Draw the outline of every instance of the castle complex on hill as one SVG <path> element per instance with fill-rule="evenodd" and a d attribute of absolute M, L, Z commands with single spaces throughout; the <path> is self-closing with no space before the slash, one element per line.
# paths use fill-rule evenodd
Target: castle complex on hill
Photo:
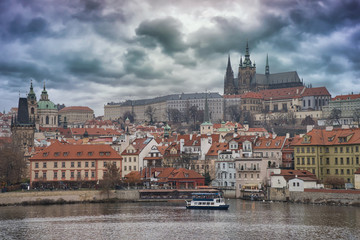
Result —
<path fill-rule="evenodd" d="M 248 43 L 247 43 L 245 56 L 244 61 L 241 57 L 238 70 L 238 74 L 237 78 L 234 77 L 234 73 L 231 66 L 230 55 L 228 58 L 228 62 L 226 71 L 224 79 L 224 95 L 234 95 L 241 94 L 252 91 L 257 91 L 267 89 L 271 89 L 286 88 L 302 86 L 303 84 L 298 75 L 296 71 L 278 73 L 270 74 L 270 68 L 269 66 L 268 55 L 266 61 L 265 74 L 256 73 L 256 64 L 251 62 L 249 51 Z"/>

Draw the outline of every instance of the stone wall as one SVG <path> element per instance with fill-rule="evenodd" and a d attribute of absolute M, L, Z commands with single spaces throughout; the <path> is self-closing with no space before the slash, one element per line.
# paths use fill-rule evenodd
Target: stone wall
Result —
<path fill-rule="evenodd" d="M 96 191 L 97 190 L 90 191 L 86 191 L 78 190 L 76 191 L 32 191 L 0 193 L 0 206 L 3 205 L 26 204 L 26 203 L 30 204 L 53 203 L 78 202 L 105 201 L 106 199 L 130 200 L 134 201 L 139 200 L 139 192 L 136 190 L 124 190 L 118 191 L 112 190 L 108 192 Z"/>
<path fill-rule="evenodd" d="M 278 188 L 270 188 L 269 200 L 276 201 L 287 201 L 303 203 L 322 204 L 332 204 L 349 205 L 353 205 L 360 206 L 360 191 L 352 190 L 344 190 L 322 189 L 305 189 L 304 192 L 291 192 L 287 189 L 283 188 L 282 189 Z"/>

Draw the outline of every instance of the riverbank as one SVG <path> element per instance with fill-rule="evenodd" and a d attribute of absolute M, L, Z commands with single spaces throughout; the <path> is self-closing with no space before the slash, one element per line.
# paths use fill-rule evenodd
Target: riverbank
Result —
<path fill-rule="evenodd" d="M 75 191 L 34 191 L 14 192 L 0 193 L 0 206 L 19 205 L 39 205 L 62 204 L 80 203 L 91 202 L 95 203 L 98 202 L 109 202 L 122 201 L 126 202 L 139 201 L 140 199 L 139 190 L 123 190 L 119 191 L 115 190 L 106 191 L 94 190 L 77 190 Z"/>

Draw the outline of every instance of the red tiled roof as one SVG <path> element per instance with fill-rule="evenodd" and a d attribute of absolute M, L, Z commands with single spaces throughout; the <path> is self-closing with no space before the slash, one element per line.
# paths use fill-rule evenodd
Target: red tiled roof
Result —
<path fill-rule="evenodd" d="M 360 144 L 360 128 L 352 128 L 350 129 L 335 129 L 328 131 L 325 129 L 314 129 L 306 134 L 301 138 L 294 138 L 292 145 L 295 146 L 304 145 L 302 146 L 313 145 L 343 145 L 356 144 Z M 306 142 L 304 141 L 305 137 L 309 140 Z M 346 138 L 346 141 L 343 141 L 343 138 Z"/>
<path fill-rule="evenodd" d="M 120 160 L 123 158 L 109 145 L 81 145 L 63 144 L 57 141 L 52 144 L 29 159 L 32 160 L 55 160 L 60 159 L 58 160 L 94 159 L 110 159 Z"/>
<path fill-rule="evenodd" d="M 256 140 L 256 142 L 254 146 L 254 149 L 281 149 L 285 140 L 285 136 L 277 136 L 276 138 L 272 138 L 260 137 Z"/>
<path fill-rule="evenodd" d="M 360 98 L 360 94 L 349 94 L 347 95 L 340 95 L 336 96 L 333 98 L 331 99 L 334 100 L 352 100 Z"/>
<path fill-rule="evenodd" d="M 262 90 L 258 92 L 263 96 L 263 98 L 266 100 L 274 99 L 272 100 L 281 99 L 299 98 L 302 96 L 301 95 L 306 88 L 303 86 L 299 86 L 301 87 L 284 88 L 278 89 L 272 89 Z"/>
<path fill-rule="evenodd" d="M 302 96 L 331 96 L 331 95 L 326 88 L 327 87 L 319 87 L 315 88 L 309 88 L 305 89 L 304 94 L 303 92 Z"/>
<path fill-rule="evenodd" d="M 239 96 L 243 99 L 250 99 L 248 98 L 255 99 L 262 99 L 263 97 L 263 95 L 259 93 L 255 92 L 249 92 L 242 94 Z"/>
<path fill-rule="evenodd" d="M 229 144 L 225 143 L 214 142 L 211 146 L 206 155 L 209 156 L 218 156 L 218 152 L 220 151 L 224 151 L 228 149 L 228 145 Z"/>
<path fill-rule="evenodd" d="M 88 135 L 91 136 L 106 136 L 121 135 L 121 133 L 113 129 L 94 128 L 71 128 L 72 135 L 76 135 L 77 136 L 82 135 L 80 136 L 84 135 L 85 131 L 87 131 Z"/>
<path fill-rule="evenodd" d="M 62 113 L 68 112 L 79 111 L 87 111 L 93 113 L 93 110 L 90 108 L 86 106 L 69 106 L 71 107 L 66 107 L 61 109 L 60 111 L 59 109 L 59 114 Z"/>

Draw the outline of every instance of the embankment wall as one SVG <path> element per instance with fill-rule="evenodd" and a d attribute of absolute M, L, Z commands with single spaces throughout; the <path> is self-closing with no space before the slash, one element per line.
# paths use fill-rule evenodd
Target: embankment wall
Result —
<path fill-rule="evenodd" d="M 0 205 L 7 205 L 26 204 L 47 203 L 45 202 L 54 203 L 77 202 L 90 202 L 105 201 L 109 199 L 114 199 L 128 201 L 134 201 L 139 200 L 139 192 L 136 190 L 123 190 L 119 191 L 113 190 L 106 192 L 95 190 L 88 190 L 90 191 L 82 190 L 75 191 L 41 191 L 37 192 L 33 191 L 27 192 L 16 192 L 0 193 Z"/>

